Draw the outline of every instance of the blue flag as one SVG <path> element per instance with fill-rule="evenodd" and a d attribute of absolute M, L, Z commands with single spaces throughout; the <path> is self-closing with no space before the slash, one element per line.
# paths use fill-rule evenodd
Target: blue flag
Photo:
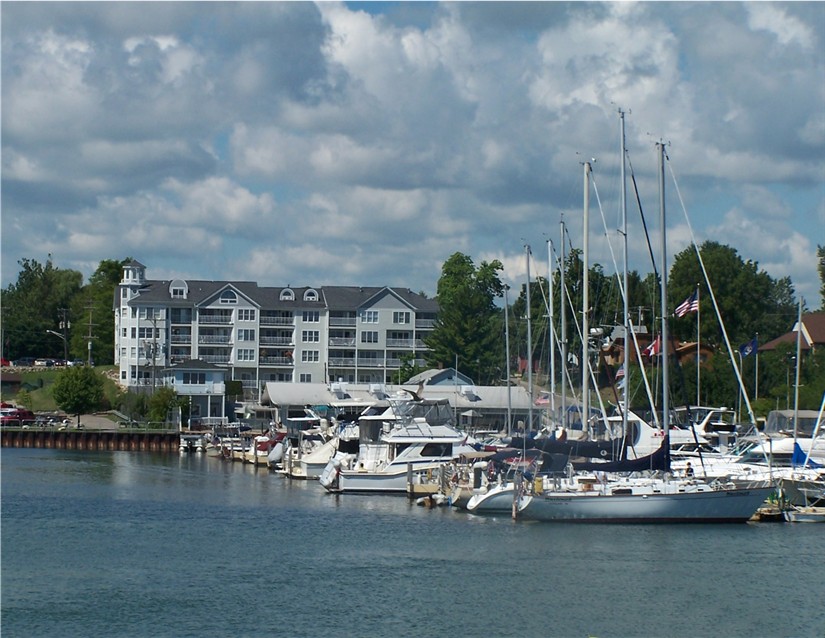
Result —
<path fill-rule="evenodd" d="M 743 358 L 751 355 L 757 352 L 758 348 L 758 340 L 756 336 L 753 339 L 739 347 L 739 353 Z"/>

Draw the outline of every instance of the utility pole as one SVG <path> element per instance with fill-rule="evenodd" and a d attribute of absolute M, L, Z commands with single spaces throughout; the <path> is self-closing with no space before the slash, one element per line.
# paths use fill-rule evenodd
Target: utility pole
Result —
<path fill-rule="evenodd" d="M 60 313 L 61 319 L 59 326 L 62 331 L 63 335 L 64 349 L 64 363 L 68 365 L 68 328 L 70 327 L 70 323 L 67 318 L 68 309 L 64 308 L 61 308 L 57 310 Z"/>
<path fill-rule="evenodd" d="M 90 368 L 92 365 L 92 340 L 95 338 L 93 334 L 93 328 L 95 325 L 93 322 L 93 302 L 90 297 L 86 305 L 89 312 L 89 317 L 87 341 L 87 364 Z"/>

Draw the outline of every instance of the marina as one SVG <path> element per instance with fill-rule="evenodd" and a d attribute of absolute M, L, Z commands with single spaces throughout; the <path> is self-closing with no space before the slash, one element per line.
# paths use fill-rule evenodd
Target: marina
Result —
<path fill-rule="evenodd" d="M 333 632 L 342 636 L 507 635 L 538 636 L 819 636 L 825 623 L 821 600 L 821 526 L 760 523 L 737 525 L 613 525 L 513 522 L 509 515 L 474 516 L 456 508 L 421 508 L 399 495 L 331 495 L 316 481 L 296 481 L 249 463 L 229 462 L 202 454 L 168 454 L 13 448 L 2 450 L 3 520 L 2 600 L 4 636 L 52 636 L 58 626 L 62 635 L 145 635 L 150 624 L 154 634 L 171 636 L 280 635 L 311 637 Z M 777 605 L 777 592 L 793 595 Z"/>

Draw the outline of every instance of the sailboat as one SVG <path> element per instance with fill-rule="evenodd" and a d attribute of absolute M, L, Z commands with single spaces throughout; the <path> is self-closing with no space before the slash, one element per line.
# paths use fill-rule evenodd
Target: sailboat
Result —
<path fill-rule="evenodd" d="M 649 476 L 617 476 L 596 470 L 563 477 L 546 477 L 534 484 L 534 493 L 520 495 L 514 507 L 514 516 L 541 521 L 574 521 L 628 523 L 705 522 L 745 522 L 751 518 L 774 490 L 770 481 L 756 481 L 751 484 L 696 481 L 693 477 L 676 478 L 667 473 L 656 472 Z M 664 145 L 658 142 L 662 276 L 662 319 L 661 342 L 667 344 L 667 252 L 664 197 Z M 668 397 L 667 350 L 662 355 L 663 416 L 669 414 Z M 665 451 L 669 446 L 666 421 L 663 430 Z M 590 167 L 585 163 L 585 188 Z M 587 217 L 588 197 L 585 193 L 585 221 Z M 622 136 L 622 161 L 624 161 L 624 136 Z M 583 266 L 585 273 L 589 266 L 586 260 Z"/>

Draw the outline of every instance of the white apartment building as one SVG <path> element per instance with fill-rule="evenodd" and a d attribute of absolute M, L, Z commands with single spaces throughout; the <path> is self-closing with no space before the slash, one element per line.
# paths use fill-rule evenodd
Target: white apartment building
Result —
<path fill-rule="evenodd" d="M 170 369 L 193 370 L 189 378 L 199 382 L 203 374 L 194 372 L 200 367 L 224 369 L 224 380 L 241 380 L 246 400 L 258 400 L 265 382 L 322 383 L 342 381 L 356 383 L 402 383 L 399 373 L 404 357 L 410 357 L 419 365 L 424 365 L 425 337 L 433 329 L 438 308 L 435 301 L 406 289 L 386 287 L 260 287 L 252 281 L 146 280 L 146 266 L 134 260 L 125 265 L 114 303 L 115 339 L 115 364 L 119 366 L 119 382 L 126 388 L 162 386 Z"/>

